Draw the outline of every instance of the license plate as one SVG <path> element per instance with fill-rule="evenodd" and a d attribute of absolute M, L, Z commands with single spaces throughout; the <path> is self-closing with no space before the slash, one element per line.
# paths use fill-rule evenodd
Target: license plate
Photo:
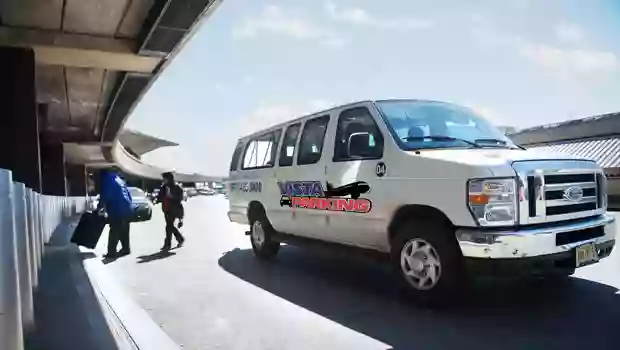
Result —
<path fill-rule="evenodd" d="M 576 267 L 578 267 L 586 265 L 591 264 L 598 261 L 598 256 L 595 244 L 591 243 L 582 245 L 576 248 Z"/>

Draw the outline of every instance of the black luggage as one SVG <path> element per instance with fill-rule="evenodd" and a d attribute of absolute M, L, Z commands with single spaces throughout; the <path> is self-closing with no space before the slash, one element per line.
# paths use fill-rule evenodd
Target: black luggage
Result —
<path fill-rule="evenodd" d="M 95 248 L 101 236 L 106 223 L 105 217 L 100 215 L 96 212 L 85 212 L 82 216 L 77 226 L 74 231 L 71 242 L 91 249 Z"/>

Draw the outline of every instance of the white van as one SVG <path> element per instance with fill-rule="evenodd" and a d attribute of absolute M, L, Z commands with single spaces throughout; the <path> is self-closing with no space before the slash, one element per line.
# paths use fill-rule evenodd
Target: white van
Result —
<path fill-rule="evenodd" d="M 280 243 L 325 242 L 379 252 L 390 256 L 403 282 L 419 300 L 430 302 L 444 300 L 467 281 L 467 276 L 487 273 L 568 276 L 578 267 L 594 263 L 610 254 L 615 243 L 615 218 L 607 212 L 606 180 L 601 168 L 594 161 L 565 155 L 544 154 L 520 148 L 489 122 L 466 108 L 442 102 L 415 100 L 383 100 L 353 103 L 296 119 L 261 131 L 240 139 L 231 158 L 229 184 L 230 221 L 249 225 L 252 245 L 256 257 L 267 259 L 277 255 Z"/>

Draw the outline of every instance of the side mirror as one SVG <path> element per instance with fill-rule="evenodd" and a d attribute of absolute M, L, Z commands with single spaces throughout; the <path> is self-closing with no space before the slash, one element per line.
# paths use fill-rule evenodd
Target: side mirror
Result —
<path fill-rule="evenodd" d="M 348 142 L 348 146 L 347 148 L 349 157 L 364 157 L 369 155 L 370 151 L 370 134 L 366 132 L 361 132 L 357 133 L 354 133 L 349 136 Z"/>

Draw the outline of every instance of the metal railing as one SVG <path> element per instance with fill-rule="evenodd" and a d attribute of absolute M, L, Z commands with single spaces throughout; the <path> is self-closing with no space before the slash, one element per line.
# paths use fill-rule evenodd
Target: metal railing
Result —
<path fill-rule="evenodd" d="M 0 350 L 24 350 L 24 334 L 33 330 L 35 325 L 33 294 L 38 285 L 38 273 L 41 266 L 44 245 L 50 240 L 52 234 L 65 218 L 81 213 L 85 210 L 87 202 L 85 197 L 60 197 L 41 195 L 21 183 L 13 182 L 11 171 L 0 169 Z"/>

